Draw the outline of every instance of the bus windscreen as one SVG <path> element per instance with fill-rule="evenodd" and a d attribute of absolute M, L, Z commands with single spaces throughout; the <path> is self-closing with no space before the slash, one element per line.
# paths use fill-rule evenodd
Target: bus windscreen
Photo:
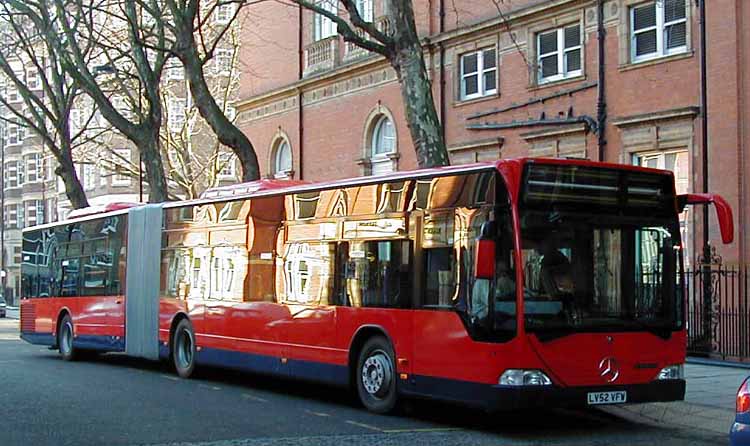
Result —
<path fill-rule="evenodd" d="M 680 238 L 676 211 L 671 207 L 657 204 L 674 197 L 668 175 L 655 173 L 561 165 L 533 165 L 528 166 L 520 210 L 524 283 L 525 320 L 527 331 L 541 333 L 563 333 L 604 330 L 650 330 L 665 337 L 682 326 L 682 304 L 680 278 Z"/>

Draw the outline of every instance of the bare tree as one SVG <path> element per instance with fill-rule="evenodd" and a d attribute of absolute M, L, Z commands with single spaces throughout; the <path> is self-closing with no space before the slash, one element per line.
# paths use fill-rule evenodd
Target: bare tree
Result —
<path fill-rule="evenodd" d="M 404 104 L 407 123 L 416 152 L 419 168 L 449 165 L 449 159 L 444 137 L 436 109 L 424 59 L 422 45 L 416 30 L 412 0 L 390 1 L 388 10 L 389 28 L 383 29 L 364 19 L 358 10 L 355 0 L 289 0 L 327 18 L 336 24 L 345 41 L 385 57 L 396 71 L 401 87 L 401 94 Z M 347 11 L 348 20 L 340 17 L 329 8 L 325 8 L 323 3 L 328 3 L 338 7 L 338 3 Z"/>
<path fill-rule="evenodd" d="M 43 36 L 54 49 L 60 67 L 96 104 L 103 117 L 121 133 L 135 144 L 141 154 L 149 186 L 149 201 L 158 202 L 168 200 L 167 185 L 161 158 L 159 134 L 162 118 L 162 110 L 159 91 L 161 72 L 168 57 L 167 51 L 163 50 L 166 37 L 164 27 L 148 13 L 145 18 L 152 26 L 142 26 L 144 17 L 135 0 L 5 0 L 15 10 L 23 10 L 38 27 Z M 112 99 L 115 94 L 127 97 L 139 105 L 132 117 L 126 115 L 114 105 Z M 155 8 L 150 11 L 160 17 L 162 11 Z"/>
<path fill-rule="evenodd" d="M 0 101 L 8 111 L 8 115 L 2 118 L 8 124 L 26 127 L 38 135 L 57 162 L 56 174 L 61 178 L 65 186 L 65 193 L 73 208 L 81 208 L 89 205 L 75 168 L 73 156 L 74 148 L 88 137 L 81 129 L 71 129 L 70 116 L 76 100 L 82 93 L 77 82 L 66 77 L 60 64 L 56 46 L 52 45 L 44 37 L 43 30 L 51 25 L 42 16 L 36 15 L 24 4 L 18 5 L 4 1 L 0 5 L 0 21 L 2 25 L 0 53 L 0 68 L 5 78 L 6 85 L 18 95 L 20 102 L 10 102 L 8 95 L 0 95 Z M 84 50 L 83 59 L 88 59 L 89 52 Z"/>
<path fill-rule="evenodd" d="M 221 181 L 235 179 L 236 155 L 222 143 L 201 115 L 197 103 L 188 95 L 184 116 L 177 120 L 178 128 L 165 128 L 162 132 L 162 139 L 165 150 L 164 160 L 170 180 L 180 195 L 186 198 L 196 198 L 207 188 L 218 186 Z M 238 29 L 233 29 L 224 35 L 221 53 L 204 73 L 209 93 L 227 119 L 233 123 L 236 116 L 233 105 L 238 93 L 240 80 L 238 66 L 240 38 Z M 189 90 L 189 77 L 183 80 L 184 66 L 176 59 L 166 71 L 167 75 L 162 88 L 163 103 L 167 114 L 167 121 L 176 122 L 172 118 L 169 105 L 174 100 L 179 101 L 186 97 L 186 90 Z"/>
<path fill-rule="evenodd" d="M 209 3 L 209 7 L 204 10 L 200 7 L 207 3 L 200 0 L 163 0 L 170 14 L 170 20 L 162 22 L 174 38 L 174 44 L 171 49 L 184 65 L 190 91 L 198 111 L 217 136 L 220 143 L 232 149 L 242 165 L 242 178 L 244 182 L 260 179 L 260 171 L 255 150 L 249 139 L 226 114 L 224 109 L 214 96 L 205 75 L 205 67 L 215 56 L 217 50 L 221 45 L 227 32 L 234 26 L 240 7 L 248 0 L 217 0 Z M 232 15 L 222 26 L 210 28 L 211 18 L 221 7 L 236 5 L 232 10 Z M 145 9 L 149 0 L 140 0 Z"/>

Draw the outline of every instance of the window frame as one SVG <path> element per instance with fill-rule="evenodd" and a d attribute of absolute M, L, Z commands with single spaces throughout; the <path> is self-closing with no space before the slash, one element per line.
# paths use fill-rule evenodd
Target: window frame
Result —
<path fill-rule="evenodd" d="M 638 63 L 671 56 L 673 55 L 687 53 L 689 48 L 688 17 L 689 2 L 685 0 L 685 13 L 683 18 L 667 22 L 665 20 L 665 13 L 664 0 L 659 0 L 630 5 L 628 12 L 629 25 L 628 23 L 630 50 L 630 63 Z M 635 13 L 636 9 L 643 8 L 652 5 L 655 9 L 656 25 L 635 31 Z M 681 23 L 685 23 L 685 44 L 679 47 L 670 49 L 666 47 L 666 32 L 668 27 L 676 25 Z M 636 39 L 637 35 L 652 31 L 656 31 L 656 51 L 654 52 L 639 56 L 635 53 L 637 52 Z"/>
<path fill-rule="evenodd" d="M 213 23 L 221 25 L 225 25 L 229 24 L 233 17 L 235 13 L 235 3 L 223 3 L 216 6 L 213 16 Z M 227 17 L 223 17 L 224 14 Z"/>
<path fill-rule="evenodd" d="M 496 45 L 493 45 L 480 48 L 474 51 L 467 52 L 462 54 L 459 59 L 459 99 L 462 101 L 495 95 L 498 93 L 498 54 Z M 477 76 L 477 93 L 466 94 L 466 79 L 473 76 Z M 465 59 L 473 55 L 477 57 L 476 71 L 469 73 L 465 73 Z M 485 66 L 485 53 L 489 51 L 493 51 L 495 55 L 495 59 L 494 66 L 487 68 Z M 495 84 L 489 89 L 485 82 L 485 75 L 491 72 L 495 72 Z"/>
<path fill-rule="evenodd" d="M 373 22 L 374 18 L 374 4 L 373 0 L 355 0 L 355 5 L 360 16 L 365 22 Z"/>
<path fill-rule="evenodd" d="M 229 48 L 217 48 L 214 53 L 213 68 L 214 74 L 219 76 L 223 75 L 225 76 L 230 74 L 232 70 L 232 64 L 234 56 L 234 51 Z"/>
<path fill-rule="evenodd" d="M 384 114 L 378 118 L 373 127 L 370 148 L 370 157 L 373 159 L 386 158 L 391 154 L 397 153 L 397 136 L 395 126 L 392 119 Z M 392 137 L 393 143 L 391 150 L 383 152 L 378 152 L 377 149 L 379 145 L 378 142 L 382 133 L 384 124 L 386 121 L 390 123 L 393 133 Z"/>
<path fill-rule="evenodd" d="M 583 41 L 583 29 L 580 21 L 575 21 L 553 28 L 537 32 L 535 37 L 536 51 L 536 60 L 537 70 L 536 81 L 538 85 L 542 85 L 578 77 L 583 75 L 584 46 Z M 542 59 L 552 56 L 556 54 L 558 71 L 555 75 L 543 77 Z M 555 51 L 541 54 L 541 39 L 543 35 L 547 35 L 556 33 L 557 46 Z M 578 26 L 579 36 L 579 40 L 578 45 L 565 48 L 565 30 Z M 567 68 L 567 54 L 577 50 L 579 51 L 579 69 L 570 71 Z"/>
<path fill-rule="evenodd" d="M 176 133 L 181 132 L 187 120 L 186 114 L 185 113 L 187 105 L 187 100 L 184 98 L 171 97 L 168 102 L 168 127 L 171 132 Z"/>
<path fill-rule="evenodd" d="M 43 181 L 43 172 L 42 167 L 43 159 L 41 153 L 34 153 L 36 154 L 31 154 L 24 157 L 24 168 L 26 169 L 25 182 L 28 183 L 34 183 Z"/>
<path fill-rule="evenodd" d="M 290 176 L 293 171 L 293 156 L 291 144 L 286 138 L 279 138 L 275 144 L 273 151 L 272 166 L 272 173 L 275 178 L 286 178 Z M 280 162 L 281 150 L 285 145 L 289 153 L 289 159 L 290 161 L 288 169 L 281 169 Z"/>
<path fill-rule="evenodd" d="M 26 69 L 26 78 L 27 88 L 32 91 L 41 89 L 40 77 L 38 70 L 34 67 Z"/>
<path fill-rule="evenodd" d="M 338 35 L 338 29 L 336 23 L 321 14 L 313 12 L 312 41 L 317 42 Z M 338 5 L 337 1 L 331 0 L 319 0 L 314 3 L 320 7 L 338 16 Z"/>

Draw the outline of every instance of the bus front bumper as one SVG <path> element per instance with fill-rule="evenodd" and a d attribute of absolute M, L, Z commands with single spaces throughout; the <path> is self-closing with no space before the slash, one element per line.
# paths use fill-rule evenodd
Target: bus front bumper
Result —
<path fill-rule="evenodd" d="M 675 401 L 684 399 L 685 391 L 685 379 L 672 379 L 670 380 L 658 380 L 643 384 L 578 387 L 538 386 L 506 386 L 498 385 L 492 386 L 491 396 L 487 402 L 490 410 L 500 410 L 549 407 L 595 407 L 608 405 Z M 603 394 L 612 395 L 617 392 L 616 402 L 597 404 L 591 403 Z M 618 400 L 623 397 L 624 401 Z"/>

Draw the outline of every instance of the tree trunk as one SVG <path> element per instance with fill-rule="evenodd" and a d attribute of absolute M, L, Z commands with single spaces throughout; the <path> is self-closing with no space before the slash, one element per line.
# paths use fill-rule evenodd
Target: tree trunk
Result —
<path fill-rule="evenodd" d="M 138 144 L 138 148 L 141 152 L 141 161 L 144 166 L 149 187 L 148 203 L 157 203 L 164 202 L 169 200 L 168 189 L 161 156 L 159 140 L 158 128 L 147 130 Z"/>
<path fill-rule="evenodd" d="M 184 44 L 178 46 L 178 56 L 183 63 L 188 80 L 190 91 L 200 114 L 206 121 L 215 133 L 220 143 L 232 149 L 242 165 L 242 182 L 260 180 L 260 171 L 257 156 L 253 146 L 248 137 L 228 119 L 213 97 L 207 84 L 203 71 L 203 66 L 194 44 L 185 41 Z M 184 36 L 184 40 L 193 38 L 191 33 L 190 36 Z"/>
<path fill-rule="evenodd" d="M 65 194 L 74 209 L 80 209 L 90 206 L 80 181 L 77 175 L 74 164 L 70 155 L 70 151 L 66 151 L 61 156 L 57 157 L 58 165 L 55 170 L 56 175 L 62 179 L 65 186 Z"/>
<path fill-rule="evenodd" d="M 424 168 L 450 165 L 442 128 L 437 113 L 430 83 L 423 57 L 423 50 L 416 29 L 412 1 L 396 1 L 391 3 L 390 17 L 392 21 L 393 37 L 393 53 L 389 58 L 398 75 L 407 122 L 415 149 L 419 167 Z"/>

